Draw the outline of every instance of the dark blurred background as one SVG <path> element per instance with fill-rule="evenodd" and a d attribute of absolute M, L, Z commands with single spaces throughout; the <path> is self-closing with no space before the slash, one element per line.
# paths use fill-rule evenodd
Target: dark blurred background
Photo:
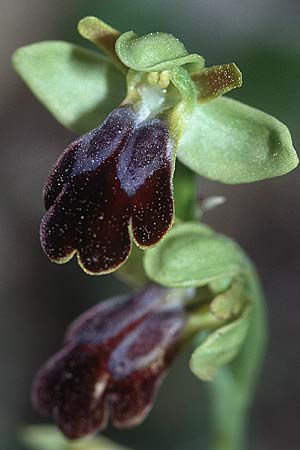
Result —
<path fill-rule="evenodd" d="M 40 364 L 59 348 L 64 329 L 71 320 L 94 303 L 127 288 L 111 276 L 89 277 L 83 274 L 73 261 L 63 267 L 50 263 L 41 251 L 38 235 L 39 222 L 43 212 L 41 191 L 50 167 L 73 136 L 59 125 L 31 94 L 10 67 L 10 54 L 19 46 L 40 40 L 61 39 L 88 45 L 77 35 L 76 24 L 83 15 L 96 15 L 123 31 L 132 29 L 141 34 L 158 30 L 173 33 L 182 40 L 190 51 L 204 55 L 208 65 L 235 61 L 244 74 L 244 86 L 231 95 L 276 116 L 291 128 L 296 149 L 300 147 L 299 111 L 300 105 L 300 0 L 164 0 L 53 0 L 49 2 L 37 0 L 1 0 L 1 70 L 0 74 L 1 184 L 1 303 L 0 326 L 1 362 L 0 379 L 0 447 L 4 450 L 21 449 L 15 437 L 18 427 L 41 420 L 31 409 L 29 395 L 31 380 Z M 249 185 L 229 186 L 201 180 L 203 195 L 226 195 L 226 204 L 208 213 L 204 219 L 217 229 L 238 240 L 257 265 L 267 297 L 270 335 L 267 355 L 256 400 L 251 415 L 251 450 L 296 450 L 300 448 L 300 324 L 299 288 L 300 250 L 300 174 L 297 170 L 284 177 Z M 119 432 L 109 429 L 107 435 L 138 450 L 207 450 L 207 403 L 204 388 L 189 371 L 186 356 L 177 361 L 159 394 L 155 407 L 144 425 L 131 431 Z"/>

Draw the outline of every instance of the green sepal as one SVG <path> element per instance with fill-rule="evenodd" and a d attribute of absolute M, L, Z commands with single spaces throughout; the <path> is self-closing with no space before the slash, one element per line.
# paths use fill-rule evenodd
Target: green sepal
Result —
<path fill-rule="evenodd" d="M 102 436 L 82 439 L 74 441 L 69 441 L 54 427 L 50 425 L 35 425 L 33 426 L 28 426 L 21 430 L 20 435 L 20 440 L 28 450 L 130 450 Z"/>
<path fill-rule="evenodd" d="M 251 306 L 247 306 L 244 311 L 238 319 L 218 329 L 208 336 L 206 340 L 193 352 L 190 361 L 190 368 L 195 375 L 202 380 L 207 381 L 213 380 L 219 368 L 233 360 L 238 353 L 247 335 Z"/>
<path fill-rule="evenodd" d="M 117 56 L 115 52 L 115 45 L 116 41 L 121 34 L 120 32 L 104 22 L 98 18 L 93 16 L 87 16 L 80 20 L 78 24 L 78 31 L 81 36 L 86 39 L 90 41 L 98 47 L 112 59 L 122 71 L 126 73 L 128 71 L 125 67 L 121 62 Z"/>
<path fill-rule="evenodd" d="M 242 74 L 236 64 L 232 63 L 205 68 L 200 72 L 192 76 L 192 79 L 198 89 L 198 97 L 197 95 L 198 102 L 203 103 L 211 100 L 241 86 L 242 84 Z"/>
<path fill-rule="evenodd" d="M 204 60 L 202 56 L 195 54 L 189 54 L 180 40 L 176 38 L 171 34 L 159 32 L 147 34 L 141 37 L 137 36 L 132 30 L 121 35 L 117 40 L 115 49 L 118 56 L 124 65 L 137 71 L 148 72 L 169 70 L 178 66 L 189 64 L 193 71 L 200 70 L 204 65 Z"/>
<path fill-rule="evenodd" d="M 176 224 L 168 234 L 159 244 L 145 252 L 144 261 L 144 265 L 146 273 L 151 280 L 168 287 L 200 287 L 212 282 L 220 278 L 229 277 L 234 277 L 243 271 L 241 251 L 233 241 L 221 235 L 214 233 L 209 227 L 198 223 L 189 222 Z"/>
<path fill-rule="evenodd" d="M 45 41 L 19 48 L 14 54 L 12 59 L 14 68 L 36 96 L 61 124 L 79 134 L 83 133 L 98 126 L 105 118 L 111 110 L 121 102 L 125 94 L 125 79 L 109 60 L 99 54 L 67 42 L 59 41 Z"/>
<path fill-rule="evenodd" d="M 196 106 L 190 117 L 178 147 L 178 157 L 181 162 L 198 174 L 211 179 L 231 184 L 252 182 L 282 175 L 294 169 L 299 163 L 288 128 L 282 123 L 270 115 L 234 100 L 226 98 L 219 98 L 211 102 Z"/>

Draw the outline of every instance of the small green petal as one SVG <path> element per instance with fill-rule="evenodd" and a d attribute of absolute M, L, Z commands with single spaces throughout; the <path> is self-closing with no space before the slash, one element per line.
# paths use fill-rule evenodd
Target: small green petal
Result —
<path fill-rule="evenodd" d="M 208 336 L 208 337 L 193 353 L 190 360 L 190 368 L 195 375 L 202 380 L 207 381 L 213 380 L 219 368 L 233 360 L 238 353 L 247 335 L 251 308 L 249 305 L 239 318 L 233 322 L 220 328 Z"/>
<path fill-rule="evenodd" d="M 237 316 L 240 312 L 242 308 L 245 298 L 245 288 L 244 284 L 241 280 L 237 280 L 233 282 L 231 287 L 224 292 L 217 295 L 213 300 L 210 305 L 210 309 L 212 313 L 217 319 L 222 320 L 228 320 L 233 318 Z"/>
<path fill-rule="evenodd" d="M 204 66 L 204 59 L 199 55 L 193 54 L 189 54 L 182 43 L 176 38 L 170 34 L 158 32 L 147 34 L 139 38 L 132 30 L 121 35 L 116 42 L 116 52 L 120 60 L 128 67 L 137 71 L 147 72 L 168 70 L 181 65 L 188 64 L 192 64 L 193 71 L 196 63 L 199 70 Z"/>
<path fill-rule="evenodd" d="M 13 55 L 13 65 L 15 69 L 31 90 L 61 124 L 79 134 L 86 132 L 99 125 L 113 108 L 121 102 L 125 94 L 125 79 L 110 61 L 98 54 L 67 42 L 57 41 L 45 41 L 19 48 Z"/>
<path fill-rule="evenodd" d="M 232 90 L 232 89 L 240 87 L 242 84 L 242 74 L 236 64 L 232 63 L 205 68 L 199 73 L 192 76 L 192 78 L 198 89 L 198 101 L 201 103 L 207 102 Z"/>
<path fill-rule="evenodd" d="M 78 31 L 82 37 L 92 42 L 111 58 L 122 70 L 126 72 L 127 70 L 123 65 L 116 55 L 115 50 L 115 44 L 117 40 L 121 33 L 120 32 L 96 17 L 92 16 L 88 16 L 80 20 L 78 27 Z"/>
<path fill-rule="evenodd" d="M 263 112 L 229 98 L 219 98 L 211 102 L 196 107 L 190 117 L 183 135 L 178 147 L 178 157 L 181 162 L 198 174 L 211 179 L 231 184 L 252 182 L 282 175 L 294 169 L 299 163 L 288 128 L 282 123 L 273 117 Z"/>
<path fill-rule="evenodd" d="M 166 116 L 170 133 L 176 148 L 189 121 L 191 114 L 196 106 L 197 104 L 197 94 L 195 86 L 188 72 L 182 67 L 179 66 L 174 68 L 170 72 L 170 79 L 173 85 L 179 93 L 181 99 L 176 106 L 167 111 Z"/>

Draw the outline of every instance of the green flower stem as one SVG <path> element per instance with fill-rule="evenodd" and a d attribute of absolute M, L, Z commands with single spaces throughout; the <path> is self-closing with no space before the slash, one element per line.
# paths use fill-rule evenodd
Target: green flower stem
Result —
<path fill-rule="evenodd" d="M 252 316 L 247 337 L 240 352 L 233 362 L 219 370 L 219 371 L 213 382 L 209 386 L 209 391 L 212 403 L 211 408 L 212 430 L 212 435 L 213 439 L 211 449 L 214 450 L 246 450 L 247 426 L 247 419 L 249 407 L 254 394 L 255 387 L 265 348 L 266 336 L 266 319 L 264 302 L 264 298 L 256 272 L 251 262 L 247 261 L 247 266 L 246 279 L 249 298 L 253 306 L 252 312 Z"/>
<path fill-rule="evenodd" d="M 209 305 L 204 305 L 197 310 L 190 314 L 186 327 L 185 332 L 185 336 L 188 338 L 201 331 L 209 330 L 213 330 L 223 325 L 226 322 L 217 318 L 212 313 Z"/>

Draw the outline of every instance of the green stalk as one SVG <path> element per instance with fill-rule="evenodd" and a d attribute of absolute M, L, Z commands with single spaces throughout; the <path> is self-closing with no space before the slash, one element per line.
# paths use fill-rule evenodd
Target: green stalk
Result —
<path fill-rule="evenodd" d="M 240 352 L 233 362 L 220 369 L 215 379 L 209 386 L 209 390 L 211 401 L 212 443 L 211 450 L 246 450 L 247 446 L 247 436 L 248 432 L 247 427 L 249 410 L 254 394 L 256 384 L 264 353 L 266 341 L 266 318 L 264 301 L 264 297 L 256 271 L 252 264 L 248 259 L 247 264 L 246 279 L 249 299 L 253 305 L 252 316 L 247 337 Z"/>

